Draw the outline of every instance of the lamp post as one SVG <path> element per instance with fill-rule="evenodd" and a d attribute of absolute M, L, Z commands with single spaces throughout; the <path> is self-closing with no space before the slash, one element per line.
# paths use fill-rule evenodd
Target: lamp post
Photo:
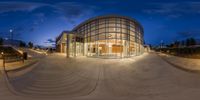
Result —
<path fill-rule="evenodd" d="M 9 31 L 11 35 L 11 45 L 12 47 L 13 39 L 13 29 L 10 29 Z"/>
<path fill-rule="evenodd" d="M 161 42 L 160 46 L 161 50 L 163 48 L 164 44 L 163 40 L 161 40 L 160 44 Z"/>
<path fill-rule="evenodd" d="M 3 69 L 5 72 L 5 63 L 4 52 L 1 52 L 2 57 L 3 61 Z"/>

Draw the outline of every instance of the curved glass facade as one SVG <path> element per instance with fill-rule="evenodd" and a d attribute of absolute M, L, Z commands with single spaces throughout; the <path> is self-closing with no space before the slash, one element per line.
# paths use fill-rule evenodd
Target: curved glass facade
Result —
<path fill-rule="evenodd" d="M 66 53 L 68 57 L 73 56 L 90 56 L 97 57 L 120 58 L 129 57 L 141 54 L 144 50 L 143 43 L 143 29 L 141 25 L 135 20 L 134 19 L 122 16 L 101 16 L 99 17 L 92 18 L 82 23 L 76 27 L 71 31 L 64 31 L 56 40 L 56 44 L 58 51 L 62 52 L 63 53 L 67 52 Z"/>
<path fill-rule="evenodd" d="M 99 56 L 110 57 L 128 57 L 136 55 L 143 53 L 143 29 L 141 25 L 139 23 L 132 19 L 126 17 L 114 16 L 100 16 L 102 17 L 97 17 L 89 20 L 81 24 L 72 30 L 77 34 L 83 36 L 83 41 L 84 45 L 83 49 L 83 55 L 90 56 L 96 56 L 101 57 Z"/>

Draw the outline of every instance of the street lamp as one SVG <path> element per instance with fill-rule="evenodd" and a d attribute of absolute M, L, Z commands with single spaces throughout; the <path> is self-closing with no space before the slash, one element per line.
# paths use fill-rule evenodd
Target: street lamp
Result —
<path fill-rule="evenodd" d="M 11 34 L 11 46 L 13 42 L 13 29 L 10 29 L 9 31 Z"/>
<path fill-rule="evenodd" d="M 9 30 L 11 34 L 13 31 L 12 29 Z"/>
<path fill-rule="evenodd" d="M 161 40 L 160 48 L 163 48 L 164 44 L 163 40 Z"/>

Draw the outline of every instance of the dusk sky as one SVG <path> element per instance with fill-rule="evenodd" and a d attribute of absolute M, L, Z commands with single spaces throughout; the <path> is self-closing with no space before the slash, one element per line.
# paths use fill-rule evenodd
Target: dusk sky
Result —
<path fill-rule="evenodd" d="M 146 44 L 159 44 L 162 39 L 166 43 L 172 42 L 176 40 L 181 40 L 185 38 L 190 37 L 200 38 L 200 1 L 184 0 L 158 0 L 160 1 L 152 0 L 117 0 L 0 0 L 0 37 L 10 38 L 9 29 L 13 29 L 14 35 L 14 39 L 19 39 L 23 40 L 27 42 L 31 41 L 35 44 L 43 45 L 47 45 L 53 40 L 64 30 L 71 30 L 75 26 L 79 24 L 85 20 L 95 16 L 111 14 L 115 14 L 124 16 L 128 16 L 133 18 L 140 22 L 144 28 L 145 40 Z"/>

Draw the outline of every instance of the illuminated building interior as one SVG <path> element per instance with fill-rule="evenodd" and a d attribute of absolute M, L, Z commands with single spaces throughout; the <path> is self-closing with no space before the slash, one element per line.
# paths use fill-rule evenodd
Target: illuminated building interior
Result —
<path fill-rule="evenodd" d="M 144 44 L 143 35 L 143 29 L 141 25 L 135 20 L 131 18 L 122 16 L 114 15 L 110 15 L 106 16 L 101 16 L 89 19 L 75 27 L 72 31 L 64 31 L 57 37 L 56 42 L 58 52 L 65 53 L 66 53 L 67 57 L 78 56 L 100 57 L 109 58 L 124 58 L 139 55 L 143 53 L 144 51 L 143 42 Z"/>

